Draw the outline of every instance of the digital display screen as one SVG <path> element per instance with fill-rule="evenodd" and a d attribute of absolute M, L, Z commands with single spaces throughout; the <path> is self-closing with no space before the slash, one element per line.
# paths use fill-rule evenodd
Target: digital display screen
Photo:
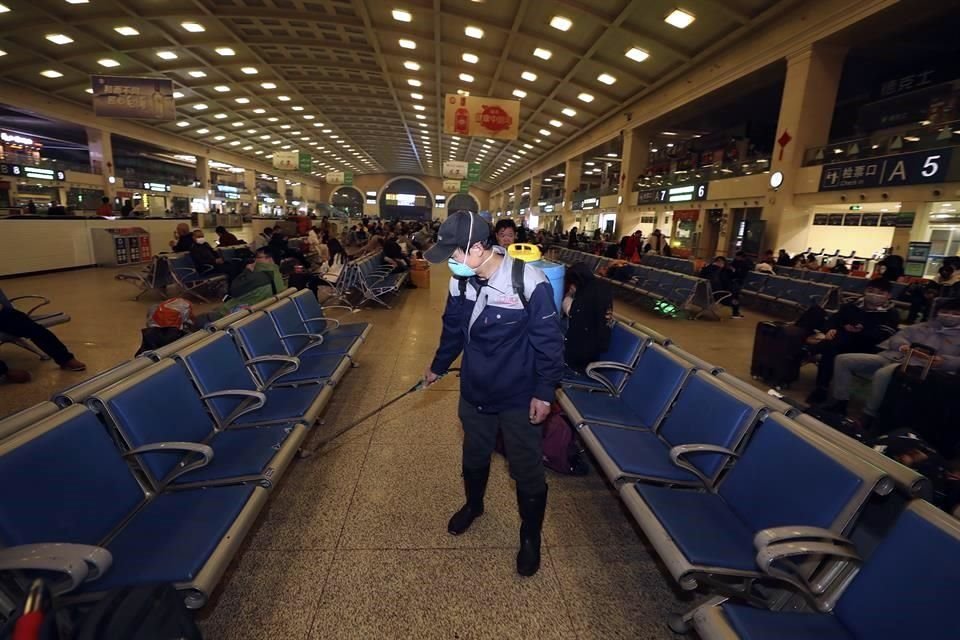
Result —
<path fill-rule="evenodd" d="M 406 194 L 386 193 L 386 204 L 391 206 L 410 207 L 428 207 L 426 196 L 411 194 Z"/>

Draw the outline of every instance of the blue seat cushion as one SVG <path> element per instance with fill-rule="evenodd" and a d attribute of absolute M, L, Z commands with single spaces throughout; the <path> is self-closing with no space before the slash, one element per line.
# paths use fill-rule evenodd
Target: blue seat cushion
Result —
<path fill-rule="evenodd" d="M 265 405 L 257 410 L 241 416 L 235 423 L 241 425 L 254 424 L 265 421 L 285 421 L 294 422 L 302 420 L 320 393 L 322 388 L 317 385 L 310 386 L 279 388 L 274 388 L 263 391 L 267 398 Z"/>
<path fill-rule="evenodd" d="M 332 376 L 343 360 L 344 354 L 332 354 L 324 352 L 320 346 L 299 356 L 300 366 L 297 371 L 283 376 L 279 379 L 279 383 L 304 382 L 309 382 L 327 379 Z"/>
<path fill-rule="evenodd" d="M 722 609 L 732 627 L 743 640 L 765 640 L 775 638 L 779 640 L 854 640 L 854 636 L 832 615 L 813 613 L 781 612 L 755 608 L 743 605 L 725 604 Z"/>
<path fill-rule="evenodd" d="M 325 335 L 329 337 L 334 337 L 347 336 L 356 337 L 362 335 L 370 325 L 367 323 L 357 322 L 359 323 L 352 323 L 342 324 L 338 327 L 330 329 Z"/>
<path fill-rule="evenodd" d="M 621 398 L 616 398 L 604 393 L 599 393 L 578 389 L 569 389 L 565 392 L 581 414 L 586 423 L 597 423 L 595 422 L 614 424 L 637 428 L 648 429 L 652 426 L 641 421 L 636 414 Z"/>
<path fill-rule="evenodd" d="M 289 434 L 289 425 L 277 425 L 260 427 L 228 430 L 218 433 L 210 444 L 214 451 L 214 456 L 210 464 L 178 478 L 173 484 L 181 484 L 231 478 L 239 476 L 260 474 L 273 458 Z"/>
<path fill-rule="evenodd" d="M 753 541 L 754 532 L 748 529 L 734 514 L 721 497 L 715 494 L 643 484 L 639 482 L 633 486 L 656 516 L 685 557 L 694 565 L 752 571 L 757 571 Z"/>
<path fill-rule="evenodd" d="M 561 382 L 562 385 L 568 385 L 576 387 L 606 391 L 606 388 L 600 382 L 588 377 L 585 373 L 577 371 L 566 366 L 564 372 Z"/>
<path fill-rule="evenodd" d="M 243 509 L 256 487 L 246 485 L 231 486 L 170 492 L 161 494 L 148 503 L 106 547 L 113 556 L 113 566 L 104 576 L 81 587 L 80 592 L 95 592 L 136 584 L 185 582 L 195 578 Z"/>
<path fill-rule="evenodd" d="M 601 444 L 608 455 L 625 474 L 649 479 L 700 484 L 697 476 L 673 464 L 669 456 L 669 447 L 652 432 L 617 428 L 591 424 L 590 430 Z"/>
<path fill-rule="evenodd" d="M 327 334 L 320 345 L 312 348 L 303 353 L 303 357 L 311 357 L 315 354 L 345 354 L 353 348 L 358 339 L 356 336 L 334 335 Z"/>

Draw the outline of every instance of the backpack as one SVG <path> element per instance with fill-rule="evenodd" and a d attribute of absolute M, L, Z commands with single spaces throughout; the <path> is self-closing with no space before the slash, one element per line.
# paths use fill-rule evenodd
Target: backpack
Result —
<path fill-rule="evenodd" d="M 528 304 L 528 300 L 525 294 L 524 271 L 526 263 L 522 260 L 514 259 L 512 267 L 512 286 L 515 293 L 519 298 L 524 309 L 527 310 Z M 466 294 L 469 278 L 457 278 L 459 290 L 459 297 L 464 298 Z"/>

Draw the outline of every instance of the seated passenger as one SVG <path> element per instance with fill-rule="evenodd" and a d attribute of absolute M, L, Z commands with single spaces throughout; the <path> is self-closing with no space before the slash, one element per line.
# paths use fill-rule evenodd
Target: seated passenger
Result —
<path fill-rule="evenodd" d="M 182 222 L 177 225 L 174 235 L 174 239 L 169 244 L 173 252 L 188 252 L 193 245 L 194 241 L 194 237 L 188 224 Z"/>
<path fill-rule="evenodd" d="M 222 247 L 242 245 L 245 244 L 242 240 L 238 239 L 235 235 L 222 226 L 217 226 L 215 230 L 218 237 L 218 245 Z"/>
<path fill-rule="evenodd" d="M 732 294 L 720 303 L 726 306 L 730 306 L 732 310 L 732 318 L 741 320 L 744 316 L 740 313 L 740 304 L 739 297 L 740 287 L 731 268 L 727 264 L 725 256 L 716 256 L 711 264 L 705 266 L 699 273 L 699 277 L 709 280 L 714 294 L 724 291 Z"/>
<path fill-rule="evenodd" d="M 868 375 L 872 376 L 871 394 L 864 408 L 864 422 L 871 422 L 881 407 L 886 391 L 895 372 L 901 365 L 912 344 L 923 344 L 933 349 L 932 370 L 948 372 L 956 372 L 960 367 L 960 298 L 945 300 L 932 321 L 903 328 L 885 344 L 886 350 L 878 354 L 845 354 L 837 356 L 835 363 L 835 373 L 831 391 L 834 402 L 830 409 L 839 413 L 846 414 L 854 374 Z"/>
<path fill-rule="evenodd" d="M 905 274 L 904 265 L 904 261 L 902 257 L 898 255 L 893 254 L 885 257 L 877 264 L 877 271 L 878 277 L 895 282 Z"/>
<path fill-rule="evenodd" d="M 86 370 L 86 365 L 76 359 L 66 346 L 48 329 L 40 325 L 25 313 L 15 308 L 0 289 L 0 331 L 13 336 L 27 339 L 52 359 L 63 369 L 76 372 L 80 372 Z M 8 380 L 12 382 L 27 382 L 30 378 L 29 374 L 23 376 L 24 372 L 17 370 L 10 370 L 0 361 L 0 376 L 6 375 Z"/>
<path fill-rule="evenodd" d="M 196 228 L 193 232 L 193 245 L 190 249 L 190 254 L 199 275 L 203 276 L 217 273 L 225 275 L 230 281 L 243 269 L 242 265 L 233 265 L 225 261 L 218 251 L 208 244 L 203 231 Z"/>
<path fill-rule="evenodd" d="M 850 271 L 847 265 L 845 260 L 839 258 L 829 272 L 836 274 L 847 275 Z"/>
<path fill-rule="evenodd" d="M 585 263 L 577 261 L 567 272 L 567 290 L 562 305 L 562 312 L 568 319 L 564 351 L 565 362 L 569 368 L 581 371 L 609 348 L 613 315 L 613 297 L 605 283 L 597 279 Z"/>
<path fill-rule="evenodd" d="M 498 245 L 505 248 L 517 242 L 517 228 L 513 220 L 509 219 L 501 219 L 496 224 L 494 232 Z"/>
<path fill-rule="evenodd" d="M 811 353 L 820 356 L 815 389 L 807 399 L 809 404 L 827 401 L 830 383 L 833 377 L 835 360 L 838 355 L 848 353 L 875 354 L 878 349 L 878 345 L 896 332 L 899 321 L 899 313 L 893 308 L 890 298 L 891 284 L 884 280 L 873 280 L 869 284 L 861 301 L 845 304 L 827 321 L 825 337 L 821 341 L 808 347 Z"/>
<path fill-rule="evenodd" d="M 383 246 L 383 258 L 386 263 L 393 266 L 393 272 L 399 272 L 406 271 L 409 265 L 405 254 L 399 243 L 395 232 L 389 232 L 386 240 Z"/>
<path fill-rule="evenodd" d="M 778 255 L 776 262 L 776 266 L 790 267 L 793 265 L 793 261 L 791 257 L 784 249 L 780 249 Z"/>
<path fill-rule="evenodd" d="M 255 251 L 261 248 L 267 247 L 270 243 L 273 233 L 273 228 L 268 227 L 261 231 L 250 244 L 250 248 Z"/>
<path fill-rule="evenodd" d="M 807 257 L 805 262 L 802 266 L 802 268 L 812 271 L 820 271 L 820 264 L 817 258 L 813 254 L 809 254 Z"/>

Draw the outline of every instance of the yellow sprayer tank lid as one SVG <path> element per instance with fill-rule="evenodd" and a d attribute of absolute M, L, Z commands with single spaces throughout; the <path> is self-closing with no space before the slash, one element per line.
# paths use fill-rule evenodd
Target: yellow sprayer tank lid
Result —
<path fill-rule="evenodd" d="M 541 252 L 538 246 L 527 243 L 516 243 L 511 245 L 507 248 L 507 252 L 512 258 L 521 260 L 525 262 L 534 262 L 541 259 Z"/>

